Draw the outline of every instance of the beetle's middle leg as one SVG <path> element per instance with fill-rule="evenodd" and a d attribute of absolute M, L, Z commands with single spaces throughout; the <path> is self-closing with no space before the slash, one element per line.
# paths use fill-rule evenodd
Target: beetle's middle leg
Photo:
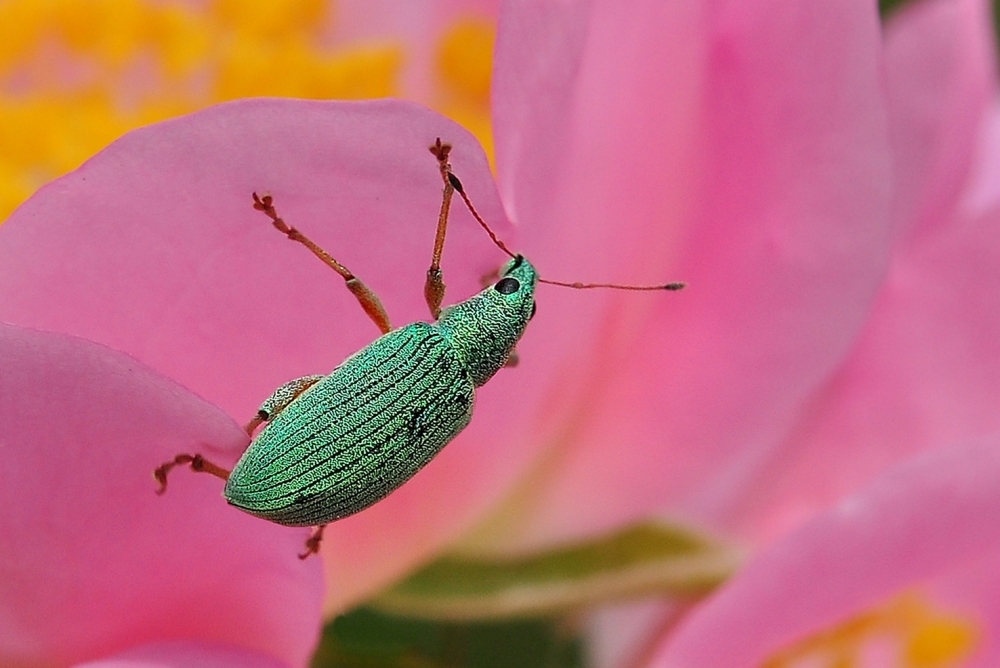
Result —
<path fill-rule="evenodd" d="M 318 554 L 326 524 L 323 524 L 316 527 L 309 538 L 306 540 L 305 545 L 306 551 L 298 555 L 299 559 L 303 560 L 313 554 Z"/>
<path fill-rule="evenodd" d="M 324 377 L 323 375 L 309 375 L 289 381 L 276 389 L 272 395 L 265 400 L 255 416 L 244 428 L 247 433 L 252 436 L 255 429 L 262 424 L 271 420 L 301 394 L 306 390 Z"/>
<path fill-rule="evenodd" d="M 153 474 L 160 486 L 156 493 L 161 496 L 166 490 L 168 472 L 177 466 L 189 464 L 193 471 L 208 473 L 227 481 L 230 475 L 230 470 L 225 469 L 207 460 L 200 454 L 185 454 L 178 454 L 174 459 L 163 464 L 154 470 Z"/>
<path fill-rule="evenodd" d="M 270 218 L 274 227 L 291 239 L 305 246 L 325 263 L 333 269 L 345 280 L 346 286 L 355 296 L 365 312 L 379 328 L 383 334 L 388 333 L 391 329 L 388 316 L 383 306 L 375 293 L 343 265 L 327 252 L 296 229 L 288 225 L 277 213 L 273 205 L 273 199 L 271 195 L 258 196 L 254 191 L 253 196 L 253 207 L 262 212 Z"/>

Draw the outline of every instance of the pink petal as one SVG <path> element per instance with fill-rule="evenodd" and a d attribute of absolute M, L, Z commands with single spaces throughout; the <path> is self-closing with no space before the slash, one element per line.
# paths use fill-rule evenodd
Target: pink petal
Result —
<path fill-rule="evenodd" d="M 297 376 L 327 372 L 378 335 L 337 275 L 301 247 L 283 238 L 251 204 L 251 191 L 269 191 L 283 217 L 330 251 L 380 295 L 395 326 L 429 317 L 421 295 L 441 199 L 441 179 L 427 147 L 438 137 L 453 143 L 452 164 L 481 211 L 503 237 L 511 239 L 485 157 L 475 140 L 458 125 L 413 104 L 390 100 L 353 103 L 257 99 L 223 105 L 129 134 L 76 171 L 43 189 L 0 227 L 0 313 L 15 323 L 74 333 L 128 352 L 218 405 L 244 423 L 277 385 Z M 357 599 L 431 553 L 502 491 L 530 450 L 489 433 L 477 419 L 468 432 L 402 492 L 364 515 L 333 525 L 326 538 L 332 607 Z M 443 262 L 449 304 L 480 290 L 480 279 L 505 259 L 461 207 L 455 205 Z M 481 395 L 479 407 L 503 417 L 504 407 Z"/>
<path fill-rule="evenodd" d="M 875 472 L 914 452 L 962 441 L 1000 430 L 995 398 L 1000 394 L 1000 353 L 995 345 L 1000 336 L 1000 239 L 996 233 L 1000 218 L 1000 196 L 994 195 L 991 202 L 980 200 L 974 208 L 964 200 L 948 222 L 923 226 L 898 250 L 870 322 L 849 359 L 816 395 L 814 402 L 774 454 L 771 466 L 762 474 L 751 495 L 732 510 L 731 522 L 759 535 L 775 535 L 870 479 Z M 992 163 L 1000 159 L 1000 142 L 982 143 L 983 154 L 970 179 L 978 182 L 980 173 L 993 174 Z M 1000 137 L 1000 110 L 997 106 L 982 137 Z"/>
<path fill-rule="evenodd" d="M 256 654 L 223 646 L 187 643 L 183 642 L 174 642 L 148 645 L 121 653 L 115 656 L 77 665 L 75 668 L 282 668 L 283 664 L 270 658 Z"/>
<path fill-rule="evenodd" d="M 756 666 L 781 647 L 879 604 L 896 592 L 929 582 L 938 583 L 951 572 L 957 575 L 983 574 L 984 559 L 1000 555 L 1000 443 L 994 438 L 985 444 L 940 450 L 904 464 L 880 477 L 875 483 L 767 549 L 697 611 L 678 630 L 672 641 L 667 641 L 653 666 L 698 666 L 702 668 Z M 989 604 L 994 621 L 998 613 L 995 597 Z M 996 588 L 994 559 L 991 580 Z"/>
<path fill-rule="evenodd" d="M 880 25 L 871 3 L 774 1 L 689 4 L 642 3 L 628 13 L 605 11 L 599 2 L 587 18 L 560 16 L 552 4 L 514 3 L 511 15 L 503 15 L 497 59 L 497 147 L 502 191 L 514 204 L 525 238 L 524 248 L 551 277 L 626 281 L 687 280 L 690 288 L 678 295 L 573 295 L 553 290 L 540 296 L 539 316 L 524 344 L 521 358 L 543 366 L 551 380 L 532 403 L 563 418 L 544 433 L 558 444 L 517 519 L 517 534 L 495 527 L 491 548 L 544 543 L 606 528 L 667 504 L 691 518 L 709 520 L 744 492 L 813 391 L 836 368 L 864 324 L 883 277 L 889 249 L 889 149 L 880 86 Z M 553 102 L 532 102 L 531 94 L 548 80 L 570 77 Z M 545 45 L 536 70 L 517 48 Z M 523 45 L 510 34 L 517 29 L 528 35 Z"/>
<path fill-rule="evenodd" d="M 1000 548 L 946 571 L 926 585 L 929 599 L 944 610 L 955 611 L 976 624 L 980 633 L 978 648 L 962 668 L 991 668 L 1000 664 L 1000 616 L 1000 573 L 996 566 L 1000 559 Z"/>
<path fill-rule="evenodd" d="M 292 666 L 305 665 L 316 640 L 322 594 L 320 565 L 296 559 L 306 533 L 265 523 L 227 506 L 220 497 L 221 480 L 177 470 L 167 495 L 156 496 L 151 470 L 180 452 L 200 451 L 224 467 L 233 463 L 248 441 L 241 428 L 220 410 L 129 357 L 105 347 L 64 335 L 0 324 L 0 418 L 4 464 L 0 471 L 0 534 L 5 537 L 0 559 L 0 663 L 22 665 L 66 664 L 112 653 L 141 643 L 181 638 L 228 644 L 279 657 Z"/>
<path fill-rule="evenodd" d="M 925 0 L 909 5 L 892 17 L 885 30 L 886 85 L 893 144 L 896 234 L 903 238 L 926 227 L 948 223 L 968 177 L 983 118 L 997 93 L 995 51 L 990 4 L 984 0 Z"/>

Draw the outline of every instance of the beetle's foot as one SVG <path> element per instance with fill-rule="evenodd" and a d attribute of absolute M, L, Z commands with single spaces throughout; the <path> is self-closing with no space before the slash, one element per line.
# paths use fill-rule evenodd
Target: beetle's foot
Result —
<path fill-rule="evenodd" d="M 159 488 L 155 491 L 159 496 L 166 492 L 167 485 L 167 476 L 170 470 L 179 465 L 187 464 L 194 461 L 194 456 L 186 454 L 179 454 L 172 461 L 166 462 L 154 470 L 153 475 L 155 479 L 159 484 Z"/>
<path fill-rule="evenodd" d="M 301 235 L 295 228 L 288 226 L 285 222 L 277 213 L 273 203 L 273 198 L 269 193 L 259 197 L 255 191 L 252 195 L 254 209 L 261 211 L 270 218 L 274 227 L 291 239 L 301 242 Z"/>
<path fill-rule="evenodd" d="M 154 478 L 160 486 L 156 493 L 161 496 L 166 490 L 168 473 L 177 466 L 189 465 L 193 471 L 209 473 L 224 480 L 228 480 L 230 471 L 208 461 L 200 454 L 179 454 L 172 461 L 168 461 L 155 469 L 153 473 Z"/>
<path fill-rule="evenodd" d="M 252 195 L 254 209 L 261 211 L 270 217 L 277 217 L 273 206 L 273 199 L 271 195 L 266 193 L 262 196 L 258 196 L 257 192 L 253 192 Z"/>
<path fill-rule="evenodd" d="M 442 143 L 441 139 L 437 138 L 434 145 L 429 147 L 430 152 L 434 155 L 444 170 L 447 167 L 449 155 L 452 148 L 450 144 Z"/>
<path fill-rule="evenodd" d="M 299 559 L 303 560 L 307 558 L 311 555 L 319 552 L 324 530 L 327 525 L 320 525 L 314 529 L 313 533 L 305 542 L 306 551 L 298 555 Z"/>

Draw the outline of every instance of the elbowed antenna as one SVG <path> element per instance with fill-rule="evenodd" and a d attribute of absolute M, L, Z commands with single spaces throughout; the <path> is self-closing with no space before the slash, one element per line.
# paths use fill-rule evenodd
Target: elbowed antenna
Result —
<path fill-rule="evenodd" d="M 440 281 L 439 261 L 444 240 L 444 229 L 452 192 L 457 192 L 474 218 L 487 233 L 494 244 L 511 258 L 516 257 L 488 225 L 473 205 L 458 177 L 454 174 L 448 161 L 451 145 L 442 143 L 440 138 L 436 138 L 435 144 L 428 148 L 438 159 L 440 171 L 445 184 L 445 200 L 448 204 L 443 204 L 438 228 L 432 270 L 436 272 L 436 279 Z M 686 287 L 686 283 L 681 282 L 653 285 L 626 285 L 622 284 L 569 282 L 545 279 L 540 277 L 537 282 L 556 286 L 577 289 L 612 289 L 636 291 L 653 291 L 660 290 L 677 291 Z M 428 271 L 429 285 L 432 271 Z M 443 283 L 441 291 L 443 295 Z"/>

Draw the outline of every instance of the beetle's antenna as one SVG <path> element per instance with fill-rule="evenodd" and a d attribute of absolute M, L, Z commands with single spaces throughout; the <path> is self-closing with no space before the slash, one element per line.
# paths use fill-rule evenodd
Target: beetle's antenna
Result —
<path fill-rule="evenodd" d="M 437 138 L 435 144 L 430 147 L 431 152 L 438 158 L 441 172 L 446 187 L 458 193 L 468 209 L 475 219 L 490 237 L 494 244 L 510 257 L 515 258 L 516 254 L 509 250 L 489 226 L 478 212 L 467 195 L 460 180 L 452 171 L 448 158 L 451 148 L 451 144 L 442 144 L 441 139 Z"/>
<path fill-rule="evenodd" d="M 439 137 L 429 150 L 438 158 L 441 174 L 445 184 L 445 201 L 450 204 L 451 191 L 457 192 L 474 218 L 487 233 L 498 248 L 512 258 L 517 257 L 499 238 L 480 215 L 472 203 L 459 179 L 452 171 L 448 158 L 451 148 L 451 144 L 443 144 Z M 622 284 L 567 282 L 538 278 L 538 282 L 556 286 L 577 289 L 610 289 L 640 291 L 648 291 L 663 290 L 676 291 L 685 288 L 687 283 L 677 282 L 655 285 L 626 285 Z M 443 245 L 443 225 L 439 220 L 438 236 L 435 246 L 435 260 L 440 260 L 440 250 Z M 443 206 L 442 217 L 447 218 L 447 209 Z"/>
<path fill-rule="evenodd" d="M 591 289 L 600 288 L 639 291 L 651 291 L 660 290 L 677 291 L 686 287 L 686 283 L 682 282 L 674 282 L 666 284 L 638 286 L 639 285 L 630 285 L 603 283 L 598 283 L 564 282 L 539 278 L 537 282 L 563 287 L 578 289 Z"/>

